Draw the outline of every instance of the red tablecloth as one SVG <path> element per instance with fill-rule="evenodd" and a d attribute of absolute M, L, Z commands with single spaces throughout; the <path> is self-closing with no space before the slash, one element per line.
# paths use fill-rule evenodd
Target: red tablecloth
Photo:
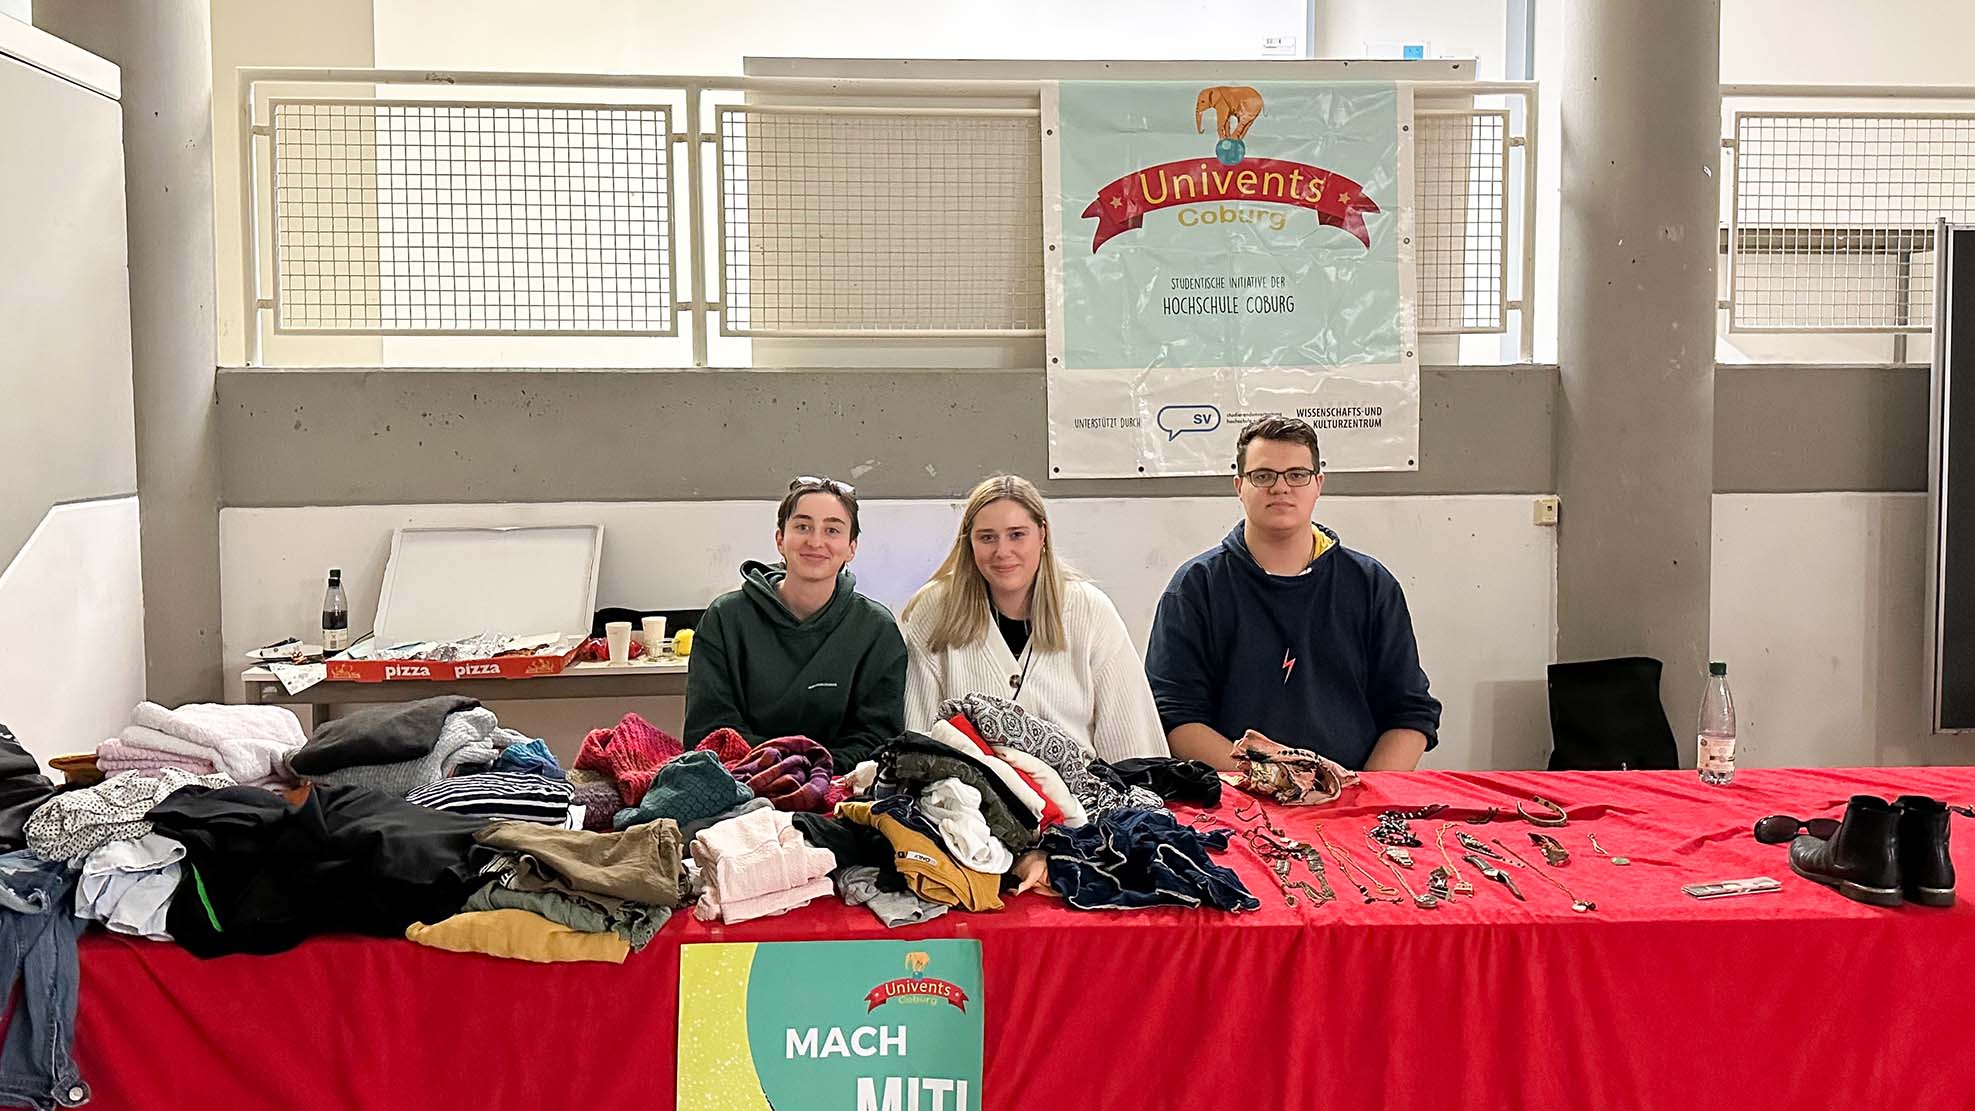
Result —
<path fill-rule="evenodd" d="M 101 1109 L 665 1108 L 673 1105 L 677 946 L 695 941 L 970 936 L 984 943 L 987 1108 L 1275 1111 L 1460 1107 L 1529 1109 L 1967 1107 L 1975 1100 L 1975 1055 L 1967 1051 L 1967 991 L 1975 981 L 1975 907 L 1872 909 L 1791 875 L 1783 848 L 1755 844 L 1749 826 L 1764 814 L 1835 815 L 1854 791 L 1975 799 L 1975 768 L 1745 771 L 1729 788 L 1706 788 L 1690 773 L 1383 773 L 1330 807 L 1275 812 L 1276 821 L 1305 838 L 1316 819 L 1356 851 L 1377 810 L 1441 802 L 1471 810 L 1541 794 L 1571 808 L 1572 823 L 1556 832 L 1574 858 L 1558 875 L 1599 910 L 1575 915 L 1556 888 L 1517 872 L 1527 904 L 1475 876 L 1477 895 L 1437 909 L 1363 903 L 1332 865 L 1333 904 L 1288 909 L 1260 861 L 1239 847 L 1225 857 L 1264 902 L 1260 912 L 1156 911 L 1081 914 L 1041 896 L 1023 896 L 998 915 L 957 915 L 889 934 L 865 911 L 823 901 L 781 918 L 721 930 L 680 915 L 625 965 L 540 966 L 429 950 L 402 941 L 324 937 L 285 955 L 201 961 L 172 946 L 105 936 L 85 938 L 77 1056 Z M 1682 883 L 1755 875 L 1781 878 L 1783 893 L 1699 903 L 1678 893 Z M 1484 828 L 1541 866 L 1521 822 Z M 1975 832 L 1956 818 L 1958 867 L 1975 870 Z M 1589 852 L 1586 831 L 1633 864 L 1618 868 Z M 1433 864 L 1430 838 L 1416 876 Z"/>

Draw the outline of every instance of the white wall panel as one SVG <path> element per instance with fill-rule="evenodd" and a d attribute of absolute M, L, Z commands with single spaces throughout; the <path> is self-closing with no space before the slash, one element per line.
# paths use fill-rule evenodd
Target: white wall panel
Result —
<path fill-rule="evenodd" d="M 1975 757 L 1975 737 L 1929 736 L 1923 706 L 1923 628 L 1926 498 L 1920 494 L 1817 494 L 1719 495 L 1715 498 L 1711 641 L 1713 657 L 1727 661 L 1739 717 L 1739 759 L 1746 767 L 1963 764 Z M 1692 763 L 1691 715 L 1674 721 L 1686 762 Z"/>
<path fill-rule="evenodd" d="M 139 566 L 138 502 L 135 496 L 54 507 L 0 576 L 0 718 L 38 759 L 91 749 L 128 723 L 130 711 L 145 694 L 142 587 Z"/>

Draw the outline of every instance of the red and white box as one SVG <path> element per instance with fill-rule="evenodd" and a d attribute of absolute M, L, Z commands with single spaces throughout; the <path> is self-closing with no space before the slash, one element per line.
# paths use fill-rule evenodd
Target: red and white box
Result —
<path fill-rule="evenodd" d="M 559 674 L 574 660 L 588 634 L 593 616 L 602 542 L 601 525 L 478 528 L 408 528 L 395 530 L 372 638 L 355 652 L 421 642 L 441 643 L 515 630 L 554 630 L 510 637 L 510 643 L 542 646 L 534 650 L 468 659 L 376 659 L 344 653 L 325 660 L 327 680 L 371 683 L 394 681 L 452 681 L 483 678 L 525 679 Z"/>

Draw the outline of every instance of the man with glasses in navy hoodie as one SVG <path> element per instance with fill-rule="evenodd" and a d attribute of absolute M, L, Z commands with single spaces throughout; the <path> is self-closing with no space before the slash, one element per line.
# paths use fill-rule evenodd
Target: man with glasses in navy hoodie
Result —
<path fill-rule="evenodd" d="M 1324 479 L 1316 430 L 1304 419 L 1273 417 L 1250 423 L 1238 436 L 1236 489 L 1245 517 L 1216 548 L 1181 565 L 1159 602 L 1148 648 L 1146 668 L 1173 755 L 1233 771 L 1233 742 L 1251 730 L 1281 744 L 1312 750 L 1355 770 L 1411 770 L 1436 742 L 1441 708 L 1421 667 L 1410 616 L 1399 581 L 1376 559 L 1345 547 L 1334 532 L 1311 519 Z"/>

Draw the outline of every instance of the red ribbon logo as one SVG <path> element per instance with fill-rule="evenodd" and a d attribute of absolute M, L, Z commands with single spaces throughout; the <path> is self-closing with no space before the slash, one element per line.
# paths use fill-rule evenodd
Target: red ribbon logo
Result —
<path fill-rule="evenodd" d="M 957 985 L 947 981 L 932 978 L 924 979 L 900 978 L 876 986 L 867 993 L 867 1014 L 886 1002 L 903 997 L 930 997 L 944 999 L 964 1013 L 967 1000 L 966 992 Z"/>
<path fill-rule="evenodd" d="M 1081 216 L 1098 220 L 1092 247 L 1093 253 L 1115 236 L 1141 227 L 1146 213 L 1193 203 L 1234 201 L 1290 205 L 1313 210 L 1323 225 L 1341 228 L 1369 248 L 1369 233 L 1363 215 L 1381 211 L 1357 182 L 1343 176 L 1306 163 L 1264 158 L 1246 158 L 1233 165 L 1223 165 L 1211 158 L 1170 162 L 1145 168 L 1115 180 L 1102 188 Z"/>

